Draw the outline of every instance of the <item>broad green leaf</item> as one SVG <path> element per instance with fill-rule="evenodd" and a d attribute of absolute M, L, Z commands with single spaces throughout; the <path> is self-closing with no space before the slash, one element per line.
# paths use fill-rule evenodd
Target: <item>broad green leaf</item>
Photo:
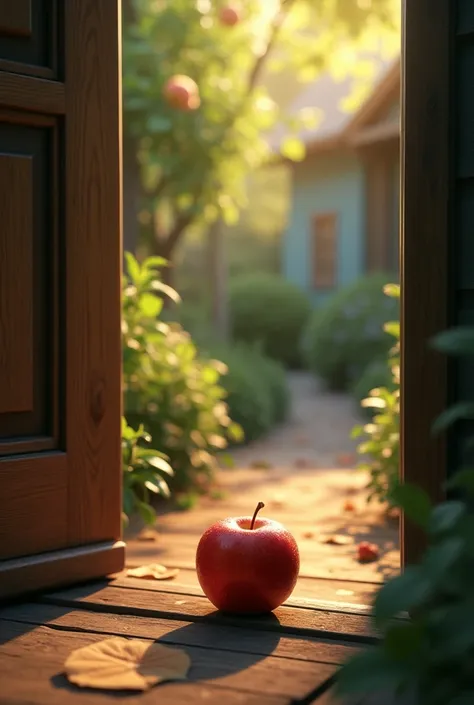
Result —
<path fill-rule="evenodd" d="M 173 469 L 169 463 L 161 457 L 157 456 L 146 458 L 146 462 L 158 470 L 171 476 L 175 475 Z"/>
<path fill-rule="evenodd" d="M 420 567 L 407 567 L 402 574 L 390 580 L 382 586 L 376 596 L 374 604 L 374 618 L 376 623 L 379 627 L 383 626 L 386 622 L 415 607 L 427 598 L 430 593 L 431 587 L 429 582 L 423 574 Z"/>
<path fill-rule="evenodd" d="M 399 298 L 400 296 L 400 286 L 397 284 L 388 284 L 384 286 L 384 293 L 388 296 L 394 298 Z"/>
<path fill-rule="evenodd" d="M 442 332 L 435 337 L 432 342 L 432 346 L 439 351 L 454 355 L 463 356 L 467 355 L 469 356 L 474 355 L 474 328 L 469 326 L 464 327 L 458 327 Z"/>
<path fill-rule="evenodd" d="M 160 292 L 167 296 L 176 303 L 181 302 L 181 298 L 174 288 L 169 286 L 158 280 L 154 280 L 152 284 L 152 288 L 156 291 Z"/>
<path fill-rule="evenodd" d="M 431 502 L 425 491 L 416 485 L 407 483 L 397 485 L 392 491 L 390 497 L 394 504 L 400 507 L 408 518 L 415 523 L 426 529 L 428 526 L 431 510 Z"/>
<path fill-rule="evenodd" d="M 141 271 L 140 266 L 138 262 L 135 258 L 131 252 L 125 252 L 125 256 L 127 268 L 127 272 L 133 284 L 139 284 L 141 276 Z"/>
<path fill-rule="evenodd" d="M 148 503 L 141 501 L 137 500 L 137 505 L 138 511 L 140 515 L 144 522 L 148 525 L 153 525 L 156 518 L 156 514 L 153 508 Z"/>
<path fill-rule="evenodd" d="M 465 403 L 460 403 L 447 409 L 437 418 L 432 427 L 433 433 L 436 433 L 444 430 L 458 421 L 466 419 L 474 419 L 474 403 L 464 402 Z"/>
<path fill-rule="evenodd" d="M 336 677 L 336 693 L 342 696 L 355 695 L 371 695 L 382 692 L 394 692 L 404 683 L 409 672 L 404 664 L 394 661 L 381 648 L 372 648 L 354 656 L 342 666 Z"/>
<path fill-rule="evenodd" d="M 455 527 L 466 513 L 466 507 L 464 503 L 459 501 L 447 501 L 434 507 L 431 513 L 429 524 L 429 531 L 433 534 L 438 534 L 448 532 L 455 528 Z"/>
<path fill-rule="evenodd" d="M 160 314 L 163 307 L 163 301 L 158 297 L 150 293 L 146 293 L 141 295 L 139 304 L 141 313 L 148 318 L 156 318 Z"/>
<path fill-rule="evenodd" d="M 446 483 L 446 487 L 449 489 L 460 489 L 466 491 L 470 495 L 474 495 L 474 469 L 469 468 L 465 468 L 460 470 L 455 473 L 453 477 L 449 479 Z"/>
<path fill-rule="evenodd" d="M 403 622 L 390 624 L 385 632 L 384 649 L 387 654 L 396 661 L 410 661 L 413 657 L 419 655 L 423 644 L 424 632 L 421 625 L 413 622 Z"/>
<path fill-rule="evenodd" d="M 389 334 L 398 339 L 400 338 L 400 323 L 398 322 L 390 322 L 385 324 L 384 323 L 384 328 L 385 332 Z"/>

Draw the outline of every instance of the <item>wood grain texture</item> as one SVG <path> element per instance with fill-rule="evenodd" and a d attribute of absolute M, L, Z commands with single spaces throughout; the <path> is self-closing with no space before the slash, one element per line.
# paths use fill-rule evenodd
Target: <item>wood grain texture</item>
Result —
<path fill-rule="evenodd" d="M 332 676 L 335 670 L 334 665 L 243 653 L 239 651 L 222 651 L 209 647 L 182 646 L 191 658 L 191 668 L 187 678 L 193 685 L 190 696 L 196 686 L 216 683 L 221 687 L 251 695 L 271 696 L 287 699 L 299 699 Z M 51 629 L 41 626 L 33 628 L 29 625 L 2 620 L 1 625 L 3 644 L 0 648 L 0 676 L 2 684 L 2 696 L 8 702 L 16 702 L 6 698 L 10 696 L 16 697 L 21 688 L 15 681 L 30 683 L 30 687 L 45 688 L 44 696 L 49 694 L 51 687 L 51 678 L 61 672 L 65 658 L 72 650 L 103 639 L 103 635 Z M 12 677 L 11 662 L 22 663 L 21 679 Z M 181 684 L 172 686 L 176 702 L 184 702 L 180 697 Z M 158 696 L 161 704 L 166 686 L 154 691 L 155 702 Z M 81 702 L 87 702 L 87 691 L 81 691 Z M 29 696 L 33 695 L 35 691 L 29 690 Z"/>
<path fill-rule="evenodd" d="M 67 463 L 65 454 L 58 453 L 36 456 L 21 456 L 3 459 L 0 463 L 0 560 L 47 551 L 67 545 Z M 0 579 L 0 593 L 3 587 Z"/>
<path fill-rule="evenodd" d="M 15 3 L 10 0 L 0 0 L 0 34 L 27 37 L 31 36 L 32 30 L 32 23 L 31 0 L 15 0 Z"/>
<path fill-rule="evenodd" d="M 66 259 L 66 304 L 68 315 L 66 338 L 67 371 L 66 386 L 67 407 L 66 420 L 66 437 L 69 467 L 69 543 L 76 544 L 119 538 L 121 533 L 121 449 L 120 445 L 121 389 L 121 107 L 120 14 L 117 0 L 69 0 L 65 7 L 66 73 L 68 84 L 66 99 L 66 193 L 65 214 L 67 238 Z"/>
<path fill-rule="evenodd" d="M 50 553 L 44 553 L 34 556 L 6 561 L 0 563 L 0 598 L 10 597 L 47 588 L 53 586 L 64 586 L 97 578 L 109 573 L 113 573 L 123 565 L 124 555 L 124 545 L 121 541 L 63 550 L 56 550 Z M 66 534 L 63 530 L 58 536 Z M 57 536 L 55 546 L 57 545 Z"/>
<path fill-rule="evenodd" d="M 0 154 L 0 210 L 2 222 L 0 236 L 0 413 L 31 411 L 34 403 L 33 394 L 33 233 L 32 225 L 33 217 L 33 165 L 31 156 Z"/>
<path fill-rule="evenodd" d="M 10 73 L 14 73 L 25 74 L 31 76 L 35 76 L 40 78 L 53 79 L 55 78 L 55 71 L 49 67 L 30 65 L 32 64 L 23 64 L 0 58 L 0 71 L 4 71 Z"/>
<path fill-rule="evenodd" d="M 300 574 L 292 597 L 337 602 L 343 602 L 361 605 L 371 605 L 376 591 L 380 588 L 380 582 L 373 583 L 351 580 L 330 579 Z M 174 568 L 179 568 L 180 572 L 176 580 L 169 584 L 169 589 L 172 590 L 174 582 L 200 590 L 194 561 L 188 562 L 179 561 L 176 555 L 174 561 L 163 560 L 159 552 L 153 549 L 155 544 L 151 542 L 137 541 L 132 543 L 127 541 L 126 556 L 126 567 L 137 567 L 148 563 L 159 562 Z M 117 577 L 120 581 L 123 579 L 132 580 L 123 574 Z M 149 589 L 153 589 L 155 584 L 152 580 Z M 162 588 L 168 590 L 168 586 Z"/>
<path fill-rule="evenodd" d="M 334 612 L 348 612 L 354 614 L 369 614 L 371 609 L 370 604 L 362 604 L 355 602 L 349 602 L 347 596 L 345 601 L 337 595 L 337 590 L 331 588 L 331 595 L 325 599 L 321 596 L 321 591 L 313 587 L 312 583 L 315 582 L 317 586 L 325 582 L 323 581 L 309 579 L 303 580 L 298 579 L 298 595 L 292 594 L 285 603 L 285 605 L 304 607 L 311 607 L 317 609 L 329 609 Z M 172 580 L 148 580 L 139 578 L 128 577 L 126 573 L 121 573 L 110 582 L 110 587 L 120 587 L 137 588 L 143 590 L 150 590 L 154 592 L 170 592 L 188 595 L 203 596 L 203 592 L 196 575 L 195 571 L 181 569 L 176 579 Z M 328 584 L 328 593 L 331 586 Z"/>
<path fill-rule="evenodd" d="M 453 152 L 451 115 L 451 42 L 453 4 L 445 0 L 405 2 L 403 39 L 404 47 L 402 119 L 402 169 L 403 173 L 402 220 L 401 381 L 401 470 L 403 478 L 424 488 L 435 501 L 441 499 L 447 464 L 445 439 L 439 435 L 434 437 L 431 430 L 434 419 L 445 409 L 447 400 L 447 363 L 445 358 L 429 349 L 428 344 L 435 334 L 447 328 L 449 323 L 448 308 L 448 241 L 451 230 L 450 200 L 452 191 L 451 156 Z M 416 562 L 425 544 L 424 536 L 414 525 L 402 519 L 402 559 L 404 564 Z"/>
<path fill-rule="evenodd" d="M 211 624 L 197 624 L 183 620 L 171 620 L 167 618 L 152 618 L 104 613 L 98 614 L 84 610 L 77 610 L 46 604 L 24 604 L 0 609 L 0 620 L 4 619 L 38 625 L 43 624 L 55 629 L 66 629 L 121 636 L 158 639 L 169 644 L 207 647 L 227 651 L 238 651 L 261 656 L 269 655 L 292 659 L 337 665 L 359 651 L 360 647 L 352 644 L 340 643 L 321 639 L 282 635 L 266 637 L 240 627 Z"/>
<path fill-rule="evenodd" d="M 166 616 L 176 619 L 185 619 L 195 622 L 217 623 L 232 626 L 239 625 L 259 631 L 269 631 L 281 633 L 317 636 L 324 638 L 336 638 L 353 642 L 370 643 L 376 636 L 369 618 L 363 615 L 335 612 L 328 610 L 284 606 L 279 608 L 274 614 L 267 616 L 236 617 L 218 612 L 205 597 L 156 592 L 137 589 L 109 587 L 106 583 L 75 588 L 71 590 L 49 593 L 40 599 L 45 603 L 78 608 L 82 607 L 99 612 L 109 612 L 147 617 L 161 617 Z"/>
<path fill-rule="evenodd" d="M 49 114 L 62 115 L 65 111 L 65 88 L 64 83 L 12 73 L 0 72 L 0 104 L 5 107 Z"/>

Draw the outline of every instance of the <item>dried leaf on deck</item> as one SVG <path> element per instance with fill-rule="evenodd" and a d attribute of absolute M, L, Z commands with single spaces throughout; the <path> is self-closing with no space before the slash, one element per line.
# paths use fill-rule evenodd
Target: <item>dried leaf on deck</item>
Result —
<path fill-rule="evenodd" d="M 294 467 L 300 469 L 302 469 L 309 468 L 311 465 L 309 460 L 305 458 L 296 458 L 294 462 Z"/>
<path fill-rule="evenodd" d="M 250 467 L 253 469 L 261 469 L 268 470 L 273 468 L 271 467 L 273 467 L 271 463 L 265 460 L 255 460 L 251 462 Z"/>
<path fill-rule="evenodd" d="M 190 658 L 183 650 L 141 640 L 112 637 L 75 650 L 67 658 L 65 664 L 65 672 L 69 681 L 77 686 L 108 690 L 128 690 L 145 691 L 157 684 L 165 681 L 185 679 L 191 664 Z"/>
<path fill-rule="evenodd" d="M 144 530 L 136 537 L 138 541 L 147 542 L 153 542 L 157 540 L 158 538 L 158 534 L 153 530 L 147 529 L 149 530 Z"/>
<path fill-rule="evenodd" d="M 179 572 L 179 569 L 169 569 L 163 565 L 154 563 L 155 564 L 150 564 L 128 569 L 126 573 L 127 577 L 132 577 L 146 579 L 164 580 L 171 579 L 177 576 Z"/>
<path fill-rule="evenodd" d="M 334 535 L 324 536 L 324 535 L 320 538 L 320 542 L 332 545 L 349 545 L 354 543 L 353 537 L 344 535 Z"/>
<path fill-rule="evenodd" d="M 356 458 L 355 454 L 351 453 L 339 453 L 336 457 L 336 461 L 337 465 L 344 467 L 350 467 L 356 463 Z"/>

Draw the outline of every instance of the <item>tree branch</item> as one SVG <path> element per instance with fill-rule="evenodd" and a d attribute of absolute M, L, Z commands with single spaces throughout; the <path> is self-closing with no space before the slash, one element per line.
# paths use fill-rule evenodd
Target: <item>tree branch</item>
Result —
<path fill-rule="evenodd" d="M 279 34 L 296 0 L 281 0 L 280 7 L 271 24 L 267 44 L 263 52 L 257 58 L 250 74 L 247 91 L 247 95 L 250 95 L 257 83 L 265 63 L 269 55 L 275 44 Z"/>

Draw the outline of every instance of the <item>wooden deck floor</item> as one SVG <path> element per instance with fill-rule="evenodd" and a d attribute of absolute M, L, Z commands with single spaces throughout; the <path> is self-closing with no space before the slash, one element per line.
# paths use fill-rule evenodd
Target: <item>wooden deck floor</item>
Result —
<path fill-rule="evenodd" d="M 74 703 L 97 705 L 123 699 L 133 705 L 155 702 L 165 705 L 204 703 L 208 705 L 283 705 L 298 704 L 337 705 L 332 693 L 333 679 L 341 662 L 374 637 L 367 615 L 348 605 L 318 604 L 310 599 L 290 601 L 271 615 L 263 617 L 239 618 L 217 613 L 196 586 L 195 575 L 185 570 L 172 582 L 133 579 L 122 574 L 107 580 L 41 595 L 21 603 L 4 606 L 0 611 L 0 703 L 11 705 L 68 705 Z M 103 639 L 108 635 L 133 637 L 183 647 L 190 656 L 192 665 L 187 682 L 162 684 L 144 694 L 126 695 L 80 689 L 68 684 L 63 672 L 64 660 L 73 649 Z"/>

